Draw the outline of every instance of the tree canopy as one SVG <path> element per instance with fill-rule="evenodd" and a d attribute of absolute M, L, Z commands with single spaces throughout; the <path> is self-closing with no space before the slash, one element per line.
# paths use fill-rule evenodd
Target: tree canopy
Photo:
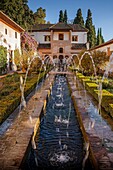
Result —
<path fill-rule="evenodd" d="M 81 9 L 79 8 L 77 11 L 76 18 L 75 16 L 73 24 L 81 24 L 79 25 L 84 26 L 84 19 L 83 18 Z"/>
<path fill-rule="evenodd" d="M 95 46 L 96 44 L 96 39 L 95 28 L 92 21 L 92 14 L 90 9 L 88 9 L 86 23 L 85 22 L 85 27 L 89 30 L 87 35 L 87 39 L 89 43 L 90 48 Z"/>
<path fill-rule="evenodd" d="M 64 22 L 64 15 L 62 10 L 60 10 L 59 15 L 59 22 Z"/>
<path fill-rule="evenodd" d="M 25 29 L 28 29 L 32 24 L 33 26 L 34 22 L 33 11 L 31 10 L 30 9 L 28 5 L 27 4 L 28 1 L 26 0 L 4 0 L 0 1 L 0 10 L 4 12 L 7 15 L 18 24 Z"/>
<path fill-rule="evenodd" d="M 39 8 L 38 8 L 36 12 L 35 11 L 34 16 L 35 24 L 45 24 L 46 22 L 45 18 L 46 16 L 46 10 L 41 7 Z"/>

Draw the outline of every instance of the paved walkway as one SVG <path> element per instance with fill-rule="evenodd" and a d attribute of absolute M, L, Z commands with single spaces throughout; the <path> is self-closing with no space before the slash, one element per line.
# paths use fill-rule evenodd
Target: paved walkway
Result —
<path fill-rule="evenodd" d="M 46 100 L 47 96 L 50 92 L 50 87 L 53 81 L 54 77 L 53 75 L 50 75 L 46 80 L 40 90 L 29 100 L 26 108 L 21 111 L 19 115 L 15 120 L 12 125 L 0 139 L 0 170 L 14 170 L 19 169 L 26 152 L 28 146 L 31 139 L 31 137 L 34 133 L 34 136 L 39 125 L 39 120 L 38 118 L 42 110 L 45 106 L 46 104 Z"/>

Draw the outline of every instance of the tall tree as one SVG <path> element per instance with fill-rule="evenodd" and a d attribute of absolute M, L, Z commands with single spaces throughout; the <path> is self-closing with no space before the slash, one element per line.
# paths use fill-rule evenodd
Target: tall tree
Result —
<path fill-rule="evenodd" d="M 100 31 L 101 43 L 104 43 L 104 39 L 102 33 L 102 28 L 100 28 Z"/>
<path fill-rule="evenodd" d="M 67 10 L 65 10 L 64 13 L 64 17 L 63 22 L 66 23 L 67 23 L 68 18 L 67 15 Z"/>
<path fill-rule="evenodd" d="M 97 41 L 96 45 L 100 45 L 100 44 L 104 43 L 104 39 L 102 35 L 102 28 L 98 28 L 97 35 Z"/>
<path fill-rule="evenodd" d="M 83 18 L 81 9 L 79 8 L 77 11 L 76 17 L 74 19 L 73 24 L 81 24 L 79 25 L 84 26 L 84 19 Z"/>
<path fill-rule="evenodd" d="M 60 10 L 59 15 L 59 22 L 64 22 L 64 15 L 62 10 Z"/>
<path fill-rule="evenodd" d="M 89 46 L 90 48 L 95 46 L 95 42 L 96 44 L 95 39 L 96 39 L 95 30 L 92 20 L 92 14 L 90 10 L 91 9 L 88 9 L 86 23 L 85 22 L 85 27 L 88 29 L 87 40 L 89 42 Z"/>
<path fill-rule="evenodd" d="M 23 28 L 28 29 L 28 27 L 34 23 L 33 14 L 33 13 L 29 8 L 27 4 L 28 1 L 26 0 L 3 0 L 1 1 L 0 2 L 0 10 L 4 12 L 7 15 L 18 24 L 23 27 Z"/>
<path fill-rule="evenodd" d="M 94 24 L 92 27 L 93 36 L 92 34 L 93 38 L 92 36 L 93 41 L 92 44 L 93 47 L 96 46 L 97 39 L 96 34 L 96 30 Z"/>
<path fill-rule="evenodd" d="M 46 22 L 45 18 L 46 16 L 46 10 L 41 7 L 40 8 L 39 7 L 35 13 L 34 12 L 35 24 L 45 24 Z"/>

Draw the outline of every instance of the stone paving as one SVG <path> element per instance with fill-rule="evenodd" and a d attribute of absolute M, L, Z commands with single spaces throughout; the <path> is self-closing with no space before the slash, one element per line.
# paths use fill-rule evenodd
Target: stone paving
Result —
<path fill-rule="evenodd" d="M 28 101 L 27 106 L 26 108 L 22 109 L 18 116 L 10 127 L 6 132 L 5 134 L 1 136 L 0 141 L 0 170 L 12 170 L 21 169 L 20 166 L 24 157 L 28 146 L 32 136 L 37 129 L 39 125 L 39 123 L 37 124 L 38 117 L 39 117 L 44 106 L 46 99 L 50 92 L 50 89 L 54 79 L 54 75 L 50 75 L 43 84 L 40 90 L 38 90 L 36 94 Z"/>
<path fill-rule="evenodd" d="M 73 98 L 74 97 L 76 105 L 76 108 L 81 116 L 83 125 L 84 127 L 90 143 L 91 148 L 93 152 L 94 158 L 96 162 L 95 161 L 96 165 L 94 166 L 98 168 L 96 169 L 105 170 L 113 170 L 113 149 L 112 151 L 108 151 L 104 145 L 102 145 L 102 129 L 105 130 L 103 129 L 107 130 L 103 132 L 103 138 L 105 135 L 107 139 L 113 140 L 113 123 L 110 118 L 103 110 L 104 118 L 102 118 L 100 122 L 98 122 L 98 118 L 96 118 L 96 113 L 95 116 L 95 122 L 92 121 L 92 115 L 88 113 L 88 110 L 90 106 L 90 102 L 94 101 L 93 97 L 87 92 L 79 81 L 73 78 L 73 76 L 68 76 L 69 85 L 70 85 L 72 93 Z M 102 125 L 101 124 L 102 120 L 103 121 L 103 123 L 105 118 L 107 122 L 108 120 L 108 124 Z M 95 100 L 95 108 L 96 108 L 98 104 Z M 111 144 L 110 146 L 112 146 Z M 96 124 L 93 124 L 94 123 Z"/>

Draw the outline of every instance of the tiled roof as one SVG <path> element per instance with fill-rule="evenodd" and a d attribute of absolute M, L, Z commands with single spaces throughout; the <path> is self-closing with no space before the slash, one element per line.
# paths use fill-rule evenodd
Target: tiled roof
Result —
<path fill-rule="evenodd" d="M 32 31 L 42 31 L 57 30 L 68 30 L 77 31 L 88 32 L 88 30 L 80 25 L 78 24 L 70 24 L 62 23 L 59 23 L 55 24 L 37 24 L 32 27 Z"/>
<path fill-rule="evenodd" d="M 40 49 L 50 49 L 51 48 L 51 44 L 39 44 L 38 47 Z"/>
<path fill-rule="evenodd" d="M 87 31 L 89 30 L 84 27 L 78 24 L 68 24 L 72 27 L 73 31 L 82 31 L 89 32 Z"/>
<path fill-rule="evenodd" d="M 68 24 L 59 22 L 59 23 L 56 24 L 50 27 L 51 30 L 72 30 L 72 27 Z"/>
<path fill-rule="evenodd" d="M 90 48 L 90 50 L 94 50 L 100 48 L 104 46 L 106 46 L 110 44 L 113 44 L 113 39 L 110 40 L 99 45 L 92 48 Z"/>
<path fill-rule="evenodd" d="M 82 44 L 78 43 L 77 44 L 73 43 L 71 49 L 73 50 L 86 49 L 86 44 Z"/>
<path fill-rule="evenodd" d="M 50 30 L 50 27 L 54 25 L 52 24 L 37 24 L 32 27 L 32 32 L 33 30 L 38 31 L 46 31 Z"/>
<path fill-rule="evenodd" d="M 8 26 L 13 27 L 13 28 L 19 30 L 17 31 L 21 32 L 25 31 L 22 27 L 15 22 L 9 17 L 7 16 L 9 15 L 7 15 L 0 10 L 0 17 L 1 21 L 5 23 L 7 25 L 8 23 Z"/>

